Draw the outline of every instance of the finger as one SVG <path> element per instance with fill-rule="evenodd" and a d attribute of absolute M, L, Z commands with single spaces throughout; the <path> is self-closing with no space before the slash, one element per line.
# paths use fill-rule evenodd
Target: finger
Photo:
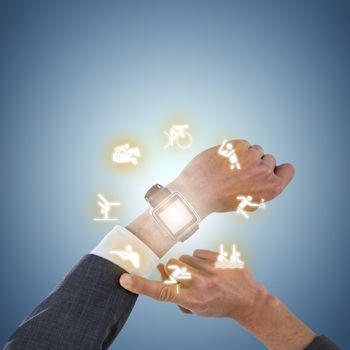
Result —
<path fill-rule="evenodd" d="M 198 249 L 193 252 L 193 256 L 206 260 L 213 261 L 217 261 L 217 256 L 218 258 L 219 253 L 211 251 Z"/>
<path fill-rule="evenodd" d="M 290 164 L 286 163 L 276 167 L 274 173 L 275 171 L 276 176 L 281 180 L 281 191 L 288 185 L 293 178 L 295 174 L 295 170 L 293 166 Z"/>
<path fill-rule="evenodd" d="M 183 269 L 185 269 L 185 271 L 191 272 L 192 269 L 191 266 L 186 264 L 186 263 L 181 261 L 177 259 L 172 258 L 168 260 L 168 261 L 165 265 L 165 271 L 168 275 L 172 274 L 176 267 Z"/>
<path fill-rule="evenodd" d="M 207 262 L 203 259 L 195 256 L 183 255 L 178 259 L 182 262 L 191 267 L 195 269 L 203 269 L 203 268 Z"/>
<path fill-rule="evenodd" d="M 253 145 L 248 148 L 256 152 L 260 158 L 264 155 L 264 151 L 262 147 L 259 145 Z"/>
<path fill-rule="evenodd" d="M 244 208 L 244 211 L 253 212 L 257 210 L 258 208 L 259 207 L 250 206 L 246 206 L 248 207 Z"/>
<path fill-rule="evenodd" d="M 190 310 L 185 308 L 180 305 L 177 305 L 179 309 L 183 312 L 187 314 L 191 314 L 194 313 Z"/>
<path fill-rule="evenodd" d="M 165 270 L 165 268 L 164 264 L 159 264 L 157 267 L 158 270 L 161 276 L 161 280 L 163 281 L 167 279 L 168 279 L 169 276 L 168 275 Z"/>
<path fill-rule="evenodd" d="M 267 164 L 267 165 L 273 169 L 276 167 L 276 160 L 274 156 L 270 154 L 267 154 L 262 157 L 262 161 Z"/>
<path fill-rule="evenodd" d="M 161 282 L 149 280 L 145 278 L 135 275 L 125 273 L 121 275 L 120 280 L 119 280 L 122 287 L 133 293 L 147 296 L 159 301 L 163 301 L 172 302 L 178 304 L 183 304 L 184 300 L 182 300 L 183 296 L 182 297 L 177 293 L 176 289 L 176 285 L 166 285 Z"/>
<path fill-rule="evenodd" d="M 246 149 L 250 147 L 250 143 L 249 142 L 245 140 L 237 139 L 238 140 L 234 140 L 228 141 L 234 145 L 235 150 L 241 150 Z"/>

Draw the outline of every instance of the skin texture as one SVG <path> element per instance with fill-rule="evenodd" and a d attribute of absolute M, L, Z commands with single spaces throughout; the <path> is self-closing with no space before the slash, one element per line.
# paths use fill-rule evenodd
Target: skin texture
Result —
<path fill-rule="evenodd" d="M 240 170 L 235 169 L 231 171 L 229 160 L 218 154 L 219 145 L 202 152 L 189 163 L 174 182 L 170 184 L 170 188 L 175 188 L 179 190 L 188 198 L 199 214 L 202 219 L 211 213 L 216 212 L 227 212 L 235 210 L 239 202 L 235 198 L 240 195 L 251 195 L 254 202 L 258 202 L 263 198 L 268 201 L 276 197 L 287 186 L 294 176 L 294 169 L 292 165 L 288 164 L 280 165 L 276 167 L 276 161 L 273 155 L 265 155 L 261 146 L 257 145 L 250 146 L 247 140 L 233 140 L 229 142 L 233 144 L 241 166 Z M 256 209 L 248 209 L 252 211 Z"/>
<path fill-rule="evenodd" d="M 179 260 L 170 259 L 166 265 L 159 265 L 159 269 L 163 282 L 173 272 L 169 269 L 169 265 L 175 264 L 181 267 L 185 267 L 193 275 L 191 280 L 182 280 L 178 293 L 175 285 L 167 285 L 162 282 L 148 280 L 144 278 L 127 274 L 123 274 L 120 279 L 121 285 L 126 289 L 137 294 L 142 294 L 162 302 L 170 302 L 178 304 L 181 310 L 186 313 L 195 313 L 200 316 L 213 317 L 228 317 L 236 321 L 258 338 L 270 349 L 298 350 L 303 349 L 314 340 L 315 334 L 306 326 L 275 297 L 266 290 L 261 284 L 256 281 L 248 268 L 238 269 L 219 269 L 214 266 L 218 253 L 203 250 L 196 250 L 192 256 L 182 255 Z"/>
<path fill-rule="evenodd" d="M 164 281 L 171 272 L 168 266 L 174 264 L 187 268 L 192 275 L 191 280 L 183 280 L 178 294 L 175 285 L 167 285 L 159 281 L 153 281 L 137 276 L 123 274 L 120 279 L 120 284 L 126 289 L 137 294 L 143 294 L 159 301 L 177 303 L 183 312 L 196 314 L 209 317 L 228 317 L 234 319 L 258 338 L 270 349 L 296 350 L 305 348 L 316 335 L 295 316 L 275 297 L 256 281 L 248 268 L 238 269 L 215 269 L 216 253 L 197 249 L 192 256 L 182 256 L 179 260 L 171 259 L 166 266 L 162 265 L 158 268 Z M 183 170 L 176 179 L 167 186 L 173 191 L 178 191 L 183 194 L 195 209 L 202 220 L 211 213 L 235 211 L 239 203 L 237 196 L 252 196 L 252 202 L 268 201 L 278 196 L 294 177 L 294 167 L 289 164 L 276 165 L 276 159 L 271 155 L 265 155 L 261 146 L 257 145 L 252 146 L 245 140 L 231 140 L 242 169 L 231 170 L 229 160 L 218 154 L 219 145 L 206 150 L 195 157 Z M 137 236 L 161 257 L 176 243 L 161 231 L 147 210 L 126 227 Z M 247 207 L 246 210 L 253 211 L 257 209 Z"/>
<path fill-rule="evenodd" d="M 235 198 L 240 195 L 251 195 L 254 202 L 258 202 L 263 198 L 268 201 L 278 196 L 294 177 L 294 167 L 289 164 L 276 165 L 276 159 L 271 155 L 265 155 L 261 146 L 255 145 L 251 146 L 246 140 L 231 140 L 241 166 L 240 170 L 231 170 L 229 160 L 218 154 L 219 145 L 206 150 L 195 157 L 183 170 L 176 179 L 167 186 L 173 191 L 178 191 L 183 194 L 195 209 L 202 220 L 211 213 L 235 211 L 239 202 Z M 176 242 L 164 234 L 146 210 L 146 211 L 126 227 L 145 243 L 161 258 Z M 247 207 L 246 210 L 253 211 L 257 209 Z"/>

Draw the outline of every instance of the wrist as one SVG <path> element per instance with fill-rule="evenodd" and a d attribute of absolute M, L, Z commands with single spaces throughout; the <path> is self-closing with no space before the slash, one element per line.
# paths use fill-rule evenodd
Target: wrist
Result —
<path fill-rule="evenodd" d="M 251 296 L 247 302 L 240 308 L 235 308 L 230 316 L 233 319 L 247 329 L 255 326 L 255 325 L 260 323 L 266 313 L 277 307 L 278 303 L 278 299 L 273 295 L 265 288 L 263 286 L 256 282 L 256 286 L 254 287 L 253 292 Z"/>
<path fill-rule="evenodd" d="M 199 216 L 201 221 L 214 211 L 210 207 L 210 201 L 204 199 L 204 193 L 197 190 L 191 186 L 189 181 L 181 177 L 178 177 L 173 181 L 166 186 L 169 189 L 173 192 L 178 192 L 183 195 L 195 210 Z"/>
<path fill-rule="evenodd" d="M 276 297 L 270 293 L 263 287 L 259 287 L 255 299 L 251 304 L 244 312 L 237 316 L 231 317 L 255 336 L 271 350 L 278 350 L 282 348 L 286 350 L 304 349 L 311 343 L 316 334 L 300 320 Z"/>
<path fill-rule="evenodd" d="M 149 210 L 147 210 L 128 225 L 127 228 L 129 230 L 150 248 L 158 257 L 162 257 L 177 242 L 166 234 L 150 214 Z M 195 193 L 196 191 L 188 185 L 189 181 L 186 181 L 183 177 L 179 177 L 166 186 L 171 192 L 178 192 L 185 197 L 185 198 L 197 213 L 201 221 L 212 212 L 208 205 L 208 201 L 203 199 L 203 197 Z"/>
<path fill-rule="evenodd" d="M 169 251 L 176 242 L 164 233 L 158 225 L 153 219 L 148 210 L 143 213 L 128 225 L 127 228 L 130 231 L 136 236 L 144 243 L 160 258 Z"/>
<path fill-rule="evenodd" d="M 159 263 L 159 257 L 142 241 L 128 230 L 118 225 L 112 229 L 90 253 L 91 254 L 98 256 L 111 262 L 121 267 L 130 273 L 145 277 L 149 276 L 156 268 Z"/>

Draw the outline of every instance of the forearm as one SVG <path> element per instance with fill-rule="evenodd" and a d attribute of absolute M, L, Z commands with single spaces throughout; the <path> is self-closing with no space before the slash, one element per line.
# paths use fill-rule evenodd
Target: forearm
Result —
<path fill-rule="evenodd" d="M 130 231 L 148 246 L 160 258 L 168 252 L 176 242 L 170 236 L 166 234 L 154 220 L 148 209 L 147 209 L 126 227 Z M 190 203 L 195 209 L 202 221 L 208 214 L 209 216 L 211 210 L 208 206 L 203 204 L 204 201 L 199 201 L 200 196 L 192 191 L 186 183 L 187 180 L 178 178 L 166 186 L 173 192 L 180 192 Z"/>
<path fill-rule="evenodd" d="M 115 227 L 97 247 L 74 267 L 60 284 L 46 299 L 42 301 L 22 323 L 11 337 L 5 349 L 47 349 L 47 344 L 53 344 L 60 348 L 70 349 L 76 347 L 94 348 L 105 349 L 113 340 L 123 326 L 131 311 L 138 295 L 129 292 L 122 288 L 118 282 L 120 275 L 126 271 L 121 268 L 123 261 L 119 264 L 111 259 L 111 249 L 123 249 L 125 244 L 130 242 L 130 236 L 124 236 L 122 230 Z M 169 237 L 163 234 L 154 222 L 152 216 L 146 211 L 130 224 L 130 230 L 159 256 L 165 254 L 175 242 Z M 145 264 L 144 268 L 153 266 L 152 253 L 145 251 L 142 257 Z"/>
<path fill-rule="evenodd" d="M 290 311 L 279 299 L 267 292 L 262 288 L 258 293 L 255 301 L 250 311 L 235 319 L 245 328 L 254 335 L 271 350 L 278 350 L 283 348 L 285 350 L 301 350 L 306 348 L 312 341 L 315 337 L 315 333 L 310 329 Z"/>
<path fill-rule="evenodd" d="M 160 258 L 173 246 L 176 242 L 164 233 L 153 219 L 148 210 L 143 213 L 128 225 L 127 228 L 130 231 L 142 241 Z"/>
<path fill-rule="evenodd" d="M 49 348 L 66 349 L 107 349 L 122 328 L 130 313 L 138 296 L 123 289 L 118 283 L 119 277 L 125 270 L 102 258 L 92 255 L 87 255 L 73 268 L 55 290 L 33 310 L 12 335 L 5 347 L 6 350 L 45 350 Z"/>

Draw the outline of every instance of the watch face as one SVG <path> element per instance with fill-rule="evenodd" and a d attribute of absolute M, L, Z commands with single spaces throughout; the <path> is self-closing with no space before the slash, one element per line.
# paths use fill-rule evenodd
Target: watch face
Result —
<path fill-rule="evenodd" d="M 153 214 L 159 224 L 162 226 L 176 239 L 180 236 L 190 228 L 198 223 L 198 219 L 196 215 L 191 211 L 186 202 L 178 193 L 174 193 L 169 197 L 156 208 L 154 209 Z"/>

